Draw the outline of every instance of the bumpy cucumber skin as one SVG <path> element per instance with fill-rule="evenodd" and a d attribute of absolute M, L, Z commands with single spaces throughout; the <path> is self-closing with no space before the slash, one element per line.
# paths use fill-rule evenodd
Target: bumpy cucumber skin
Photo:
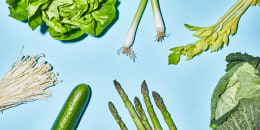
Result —
<path fill-rule="evenodd" d="M 90 98 L 91 92 L 91 91 L 89 86 L 85 84 L 81 84 L 77 86 L 76 86 L 71 93 L 67 99 L 64 105 L 52 127 L 51 130 L 72 130 L 76 129 L 77 126 L 81 117 L 84 112 Z"/>

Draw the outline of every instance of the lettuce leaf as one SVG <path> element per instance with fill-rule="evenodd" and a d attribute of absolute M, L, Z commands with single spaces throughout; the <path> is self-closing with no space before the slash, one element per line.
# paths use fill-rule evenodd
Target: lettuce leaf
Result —
<path fill-rule="evenodd" d="M 220 130 L 239 130 L 237 129 L 246 130 L 258 130 L 260 127 L 260 122 L 259 124 L 260 118 L 260 100 L 259 96 L 258 98 L 244 98 L 240 100 L 238 105 L 229 113 L 228 113 L 220 119 L 219 120 L 214 122 L 218 125 L 217 129 Z"/>
<path fill-rule="evenodd" d="M 227 129 L 241 129 L 245 128 L 252 129 L 260 129 L 260 114 L 259 108 L 260 104 L 260 77 L 255 73 L 259 73 L 258 67 L 258 63 L 259 57 L 253 57 L 247 54 L 234 53 L 227 56 L 226 60 L 230 62 L 227 66 L 226 73 L 219 81 L 213 93 L 211 100 L 211 122 L 210 126 L 214 129 L 218 129 L 222 130 Z"/>
<path fill-rule="evenodd" d="M 86 33 L 94 36 L 98 36 L 105 29 L 107 25 L 113 21 L 116 16 L 116 10 L 115 5 L 118 0 L 56 0 L 21 0 L 17 1 L 13 0 L 5 0 L 9 5 L 10 12 L 10 16 L 18 20 L 23 21 L 28 19 L 28 24 L 32 30 L 36 29 L 37 27 L 41 25 L 45 22 L 49 27 L 48 32 L 54 39 L 59 40 L 69 40 L 77 38 Z"/>
<path fill-rule="evenodd" d="M 9 4 L 9 9 L 10 13 L 9 16 L 15 19 L 20 21 L 24 21 L 27 20 L 28 16 L 28 0 L 6 0 L 6 3 Z"/>

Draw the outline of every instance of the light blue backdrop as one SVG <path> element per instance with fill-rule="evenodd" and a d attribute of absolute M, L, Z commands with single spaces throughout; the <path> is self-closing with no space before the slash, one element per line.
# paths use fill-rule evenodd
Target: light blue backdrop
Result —
<path fill-rule="evenodd" d="M 131 100 L 136 96 L 142 99 L 140 88 L 142 81 L 146 80 L 150 91 L 156 91 L 161 95 L 179 130 L 210 130 L 209 126 L 210 116 L 210 102 L 212 93 L 220 77 L 224 75 L 226 63 L 225 56 L 230 53 L 239 51 L 248 53 L 255 56 L 260 56 L 260 33 L 260 7 L 250 7 L 240 20 L 237 35 L 230 37 L 230 45 L 224 47 L 221 51 L 213 53 L 205 52 L 201 55 L 189 61 L 185 61 L 185 57 L 182 57 L 180 63 L 176 66 L 168 66 L 168 57 L 170 48 L 194 42 L 198 39 L 192 37 L 192 33 L 182 25 L 185 23 L 198 26 L 208 26 L 215 23 L 237 0 L 187 0 L 183 1 L 171 0 L 160 0 L 161 11 L 167 28 L 166 31 L 168 36 L 161 44 L 154 41 L 156 33 L 154 29 L 151 5 L 149 1 L 145 10 L 138 29 L 134 45 L 132 47 L 137 54 L 136 62 L 134 63 L 125 56 L 117 54 L 117 50 L 123 45 L 124 39 L 136 10 L 140 0 L 121 0 L 118 7 L 119 13 L 118 19 L 105 35 L 99 38 L 98 37 L 88 36 L 84 39 L 80 41 L 71 43 L 66 43 L 52 39 L 48 33 L 42 34 L 39 28 L 33 31 L 29 27 L 26 23 L 19 22 L 8 16 L 9 12 L 8 7 L 4 0 L 0 0 L 0 16 L 1 20 L 0 25 L 0 36 L 1 40 L 0 55 L 0 75 L 3 75 L 17 58 L 22 45 L 25 47 L 23 53 L 23 55 L 45 53 L 46 55 L 45 60 L 52 64 L 55 72 L 60 72 L 59 79 L 63 79 L 63 82 L 51 88 L 54 96 L 47 101 L 40 101 L 30 102 L 4 111 L 0 115 L 0 130 L 45 130 L 50 129 L 68 95 L 75 86 L 81 83 L 86 83 L 90 85 L 92 89 L 92 97 L 88 107 L 79 125 L 78 130 L 115 130 L 119 128 L 108 108 L 108 101 L 112 101 L 117 108 L 119 113 L 129 129 L 134 130 L 136 128 L 122 101 L 113 85 L 114 78 L 119 81 Z M 155 107 L 158 116 L 164 129 L 168 129 L 164 122 L 159 110 Z"/>

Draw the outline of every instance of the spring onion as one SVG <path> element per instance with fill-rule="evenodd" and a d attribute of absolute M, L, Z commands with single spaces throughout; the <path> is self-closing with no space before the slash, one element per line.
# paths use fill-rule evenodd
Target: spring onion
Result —
<path fill-rule="evenodd" d="M 128 56 L 129 56 L 129 58 L 133 60 L 134 62 L 136 57 L 134 53 L 130 48 L 132 45 L 134 41 L 137 28 L 141 18 L 144 10 L 146 6 L 147 2 L 147 0 L 141 0 L 135 15 L 130 27 L 127 34 L 125 38 L 124 44 L 123 47 L 119 50 L 120 52 L 122 48 L 122 53 Z"/>
<path fill-rule="evenodd" d="M 155 28 L 157 32 L 157 35 L 155 40 L 158 41 L 164 40 L 163 39 L 165 35 L 165 28 L 163 20 L 161 14 L 158 2 L 158 0 L 151 0 L 152 7 L 153 11 L 154 23 Z"/>

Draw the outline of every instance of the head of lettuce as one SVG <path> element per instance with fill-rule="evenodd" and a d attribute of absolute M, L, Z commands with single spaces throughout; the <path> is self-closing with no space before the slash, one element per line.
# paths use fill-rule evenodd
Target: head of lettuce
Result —
<path fill-rule="evenodd" d="M 6 3 L 9 4 L 10 16 L 20 21 L 28 20 L 28 23 L 31 29 L 35 29 L 39 26 L 45 22 L 49 27 L 48 32 L 53 38 L 57 40 L 69 40 L 74 39 L 79 37 L 85 33 L 95 36 L 99 35 L 104 29 L 108 24 L 112 22 L 116 15 L 116 10 L 115 5 L 118 0 L 6 0 Z"/>
<path fill-rule="evenodd" d="M 211 125 L 210 123 L 211 128 L 218 130 L 260 130 L 260 74 L 259 76 L 260 68 L 260 57 L 254 57 L 247 54 L 236 53 L 232 53 L 225 58 L 229 62 L 227 65 L 226 73 L 219 81 L 213 93 L 211 101 Z"/>

